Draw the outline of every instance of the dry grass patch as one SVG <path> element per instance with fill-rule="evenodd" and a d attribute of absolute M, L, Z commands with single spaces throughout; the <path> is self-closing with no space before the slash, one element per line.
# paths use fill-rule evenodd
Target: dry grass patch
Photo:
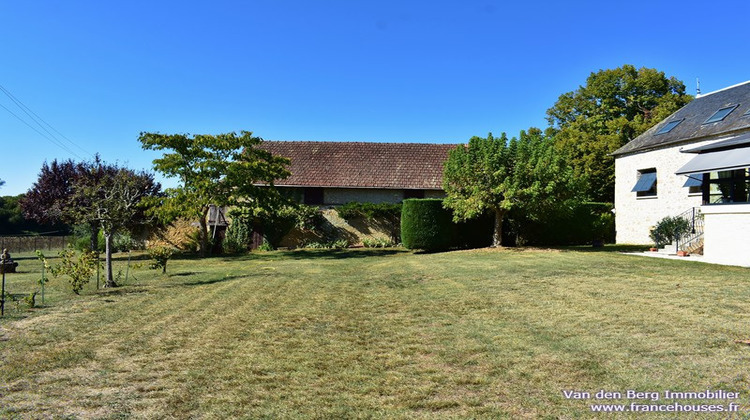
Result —
<path fill-rule="evenodd" d="M 74 416 L 85 418 L 374 417 L 574 418 L 590 416 L 589 402 L 564 399 L 562 390 L 724 390 L 745 393 L 750 381 L 743 368 L 750 360 L 750 347 L 733 342 L 746 336 L 750 288 L 747 269 L 637 258 L 613 253 L 594 253 L 565 250 L 487 250 L 420 255 L 394 250 L 258 252 L 248 257 L 173 260 L 167 277 L 143 269 L 135 270 L 136 280 L 113 292 L 91 290 L 79 298 L 66 293 L 64 283 L 51 284 L 53 304 L 32 313 L 20 312 L 0 321 L 5 333 L 0 352 L 0 416 L 28 418 Z M 16 291 L 33 284 L 33 272 L 13 278 L 11 285 Z"/>

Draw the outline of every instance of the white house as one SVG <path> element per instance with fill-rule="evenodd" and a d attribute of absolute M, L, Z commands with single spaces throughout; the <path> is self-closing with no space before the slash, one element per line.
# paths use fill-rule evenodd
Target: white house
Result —
<path fill-rule="evenodd" d="M 624 244 L 641 244 L 650 243 L 649 233 L 655 224 L 664 217 L 681 215 L 694 223 L 696 234 L 683 242 L 693 250 L 702 248 L 706 261 L 750 266 L 750 254 L 744 252 L 750 232 L 750 138 L 750 81 L 700 96 L 614 153 L 616 177 L 615 200 L 617 242 Z"/>

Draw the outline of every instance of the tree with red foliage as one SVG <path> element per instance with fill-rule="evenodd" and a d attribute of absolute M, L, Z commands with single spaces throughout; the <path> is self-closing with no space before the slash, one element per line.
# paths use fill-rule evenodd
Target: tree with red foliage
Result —
<path fill-rule="evenodd" d="M 88 175 L 86 165 L 69 160 L 60 162 L 53 160 L 49 165 L 45 162 L 42 167 L 37 181 L 27 193 L 21 202 L 24 217 L 45 225 L 53 225 L 59 223 L 64 223 L 69 225 L 78 224 L 87 224 L 91 229 L 91 250 L 95 251 L 97 247 L 97 238 L 99 230 L 97 220 L 74 214 L 69 211 L 75 183 Z M 79 201 L 77 205 L 83 206 L 87 204 Z M 98 155 L 94 161 L 101 163 Z"/>

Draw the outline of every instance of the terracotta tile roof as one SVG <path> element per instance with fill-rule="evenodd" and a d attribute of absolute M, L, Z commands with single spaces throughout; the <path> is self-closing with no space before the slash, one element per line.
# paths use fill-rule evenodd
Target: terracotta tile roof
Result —
<path fill-rule="evenodd" d="M 264 141 L 259 147 L 278 155 L 291 159 L 290 170 L 292 174 L 289 178 L 276 182 L 277 186 L 333 187 L 442 190 L 442 178 L 443 164 L 454 144 L 401 143 L 341 142 L 285 141 Z"/>

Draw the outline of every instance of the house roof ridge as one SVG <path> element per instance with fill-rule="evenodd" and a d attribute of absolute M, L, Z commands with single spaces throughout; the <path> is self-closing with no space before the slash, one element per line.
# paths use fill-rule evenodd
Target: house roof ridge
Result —
<path fill-rule="evenodd" d="M 614 156 L 622 155 L 700 139 L 727 135 L 733 132 L 750 130 L 750 80 L 712 92 L 698 97 L 656 124 L 618 149 L 610 154 Z M 735 106 L 723 119 L 713 122 L 706 121 L 719 110 L 730 106 Z M 661 132 L 668 124 L 679 119 L 683 122 Z"/>
<path fill-rule="evenodd" d="M 735 85 L 730 86 L 726 87 L 710 92 L 703 94 L 696 95 L 695 99 L 702 98 L 717 93 L 744 85 L 750 83 L 750 80 L 747 80 L 747 81 L 735 84 Z"/>

